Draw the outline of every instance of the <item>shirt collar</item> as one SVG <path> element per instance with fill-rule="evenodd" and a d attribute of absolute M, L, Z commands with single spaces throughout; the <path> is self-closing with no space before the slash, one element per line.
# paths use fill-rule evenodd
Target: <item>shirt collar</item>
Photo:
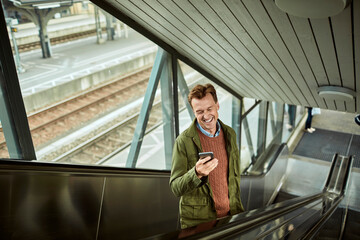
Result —
<path fill-rule="evenodd" d="M 197 128 L 205 135 L 209 137 L 217 137 L 220 133 L 221 126 L 219 122 L 219 119 L 217 122 L 217 129 L 214 135 L 211 134 L 202 128 L 200 124 L 199 124 L 197 120 L 196 122 Z"/>

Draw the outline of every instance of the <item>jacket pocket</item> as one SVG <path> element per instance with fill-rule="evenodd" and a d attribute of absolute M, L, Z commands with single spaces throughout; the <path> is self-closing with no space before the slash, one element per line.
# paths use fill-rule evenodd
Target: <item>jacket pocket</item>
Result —
<path fill-rule="evenodd" d="M 211 211 L 210 203 L 208 198 L 184 198 L 182 202 L 181 211 L 181 216 L 185 218 L 192 219 L 209 219 Z"/>

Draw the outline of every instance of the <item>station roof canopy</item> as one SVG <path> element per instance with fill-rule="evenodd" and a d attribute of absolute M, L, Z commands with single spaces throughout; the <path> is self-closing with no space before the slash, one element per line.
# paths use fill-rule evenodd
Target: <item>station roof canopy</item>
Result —
<path fill-rule="evenodd" d="M 360 0 L 320 0 L 316 1 L 306 0 L 222 0 L 116 0 L 91 0 L 96 4 L 109 12 L 162 47 L 228 90 L 235 95 L 258 99 L 305 106 L 316 106 L 325 109 L 360 113 Z"/>
<path fill-rule="evenodd" d="M 31 7 L 35 8 L 42 9 L 54 8 L 62 6 L 70 6 L 75 2 L 83 2 L 79 0 L 55 0 L 57 1 L 51 0 L 10 0 L 8 1 L 13 2 L 14 5 L 20 7 Z"/>

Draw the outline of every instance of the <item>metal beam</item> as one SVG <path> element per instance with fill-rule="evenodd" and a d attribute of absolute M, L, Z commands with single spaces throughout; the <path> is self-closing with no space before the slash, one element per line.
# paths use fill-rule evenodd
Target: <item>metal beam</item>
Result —
<path fill-rule="evenodd" d="M 171 60 L 172 72 L 173 86 L 173 90 L 174 102 L 173 100 L 174 112 L 175 133 L 175 137 L 176 139 L 178 135 L 179 137 L 179 110 L 178 91 L 178 62 L 177 58 L 173 55 L 172 54 Z"/>
<path fill-rule="evenodd" d="M 178 82 L 181 95 L 183 99 L 185 105 L 188 111 L 189 115 L 192 121 L 195 117 L 195 116 L 191 106 L 190 105 L 188 101 L 189 88 L 188 87 L 181 69 L 179 64 L 177 64 L 177 70 Z"/>
<path fill-rule="evenodd" d="M 35 160 L 36 158 L 34 147 L 32 141 L 25 109 L 17 74 L 10 42 L 8 36 L 4 14 L 2 7 L 0 3 L 0 90 L 0 118 L 2 122 L 3 129 L 10 157 L 14 159 L 31 160 Z"/>
<path fill-rule="evenodd" d="M 156 91 L 160 78 L 162 69 L 164 65 L 166 59 L 167 53 L 162 49 L 158 47 L 158 50 L 153 67 L 150 77 L 147 89 L 145 95 L 144 100 L 137 123 L 134 134 L 129 154 L 127 159 L 126 166 L 130 168 L 135 168 L 145 132 L 149 117 L 152 106 L 155 96 Z"/>
<path fill-rule="evenodd" d="M 276 132 L 276 121 L 274 113 L 274 109 L 272 103 L 269 103 L 268 107 L 269 106 L 268 110 L 270 117 L 270 121 L 272 133 L 273 136 L 275 136 Z"/>
<path fill-rule="evenodd" d="M 267 122 L 268 108 L 268 102 L 261 102 L 260 106 L 259 107 L 258 125 L 257 150 L 257 156 L 255 157 L 258 157 L 265 151 L 266 143 Z"/>
<path fill-rule="evenodd" d="M 234 130 L 237 136 L 236 141 L 237 139 L 237 145 L 240 146 L 241 146 L 241 114 L 242 110 L 241 105 L 242 98 L 241 100 L 233 96 L 232 99 L 232 127 Z M 240 150 L 240 147 L 239 148 Z"/>
<path fill-rule="evenodd" d="M 244 127 L 244 131 L 245 135 L 247 141 L 252 163 L 253 165 L 255 158 L 255 156 L 253 144 L 251 135 L 249 125 L 247 118 L 249 111 L 245 112 L 248 114 L 244 115 L 245 111 L 244 101 L 241 101 L 241 107 L 242 111 L 241 120 L 241 125 L 242 123 Z M 241 140 L 240 142 L 240 147 L 241 145 Z M 240 148 L 241 150 L 241 147 Z"/>
<path fill-rule="evenodd" d="M 174 100 L 173 95 L 172 76 L 171 72 L 172 64 L 172 59 L 168 56 L 166 60 L 166 64 L 164 64 L 161 75 L 160 80 L 161 90 L 162 108 L 163 124 L 163 128 L 165 159 L 165 165 L 167 170 L 171 170 L 172 154 L 172 150 L 175 140 L 175 121 L 174 117 L 175 113 L 174 108 Z M 177 89 L 174 85 L 174 89 L 177 90 Z"/>

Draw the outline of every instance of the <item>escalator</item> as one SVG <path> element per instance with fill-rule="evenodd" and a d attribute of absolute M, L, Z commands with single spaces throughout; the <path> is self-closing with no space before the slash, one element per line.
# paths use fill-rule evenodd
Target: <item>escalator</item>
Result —
<path fill-rule="evenodd" d="M 289 239 L 320 237 L 326 233 L 332 218 L 338 214 L 347 216 L 338 231 L 332 235 L 352 236 L 353 231 L 356 235 L 359 228 L 353 220 L 359 219 L 356 211 L 346 210 L 346 214 L 336 212 L 340 203 L 344 197 L 353 159 L 335 155 L 325 185 L 322 191 L 299 197 L 285 192 L 281 194 L 285 181 L 287 156 L 286 147 L 282 146 L 280 151 L 272 151 L 272 156 L 267 156 L 265 165 L 271 170 L 264 175 L 260 170 L 260 176 L 252 175 L 242 176 L 241 187 L 244 206 L 249 211 L 227 218 L 218 220 L 207 227 L 200 227 L 201 231 L 188 237 L 178 230 L 178 200 L 171 192 L 168 184 L 170 171 L 159 171 L 115 168 L 111 167 L 84 166 L 5 160 L 0 161 L 0 187 L 2 194 L 0 201 L 0 239 L 138 239 L 146 237 L 153 239 L 175 239 L 179 237 L 194 239 Z"/>
<path fill-rule="evenodd" d="M 169 186 L 170 171 L 126 169 L 114 167 L 55 164 L 33 161 L 0 160 L 0 239 L 82 239 L 137 239 L 163 232 L 177 229 L 178 215 L 178 200 L 171 192 Z"/>
<path fill-rule="evenodd" d="M 304 197 L 299 197 L 273 204 L 269 206 L 253 210 L 220 220 L 212 224 L 211 228 L 206 228 L 206 222 L 201 226 L 196 227 L 192 234 L 184 237 L 183 231 L 174 232 L 155 236 L 147 239 L 173 239 L 179 237 L 186 239 L 320 239 L 325 226 L 331 217 L 336 211 L 344 196 L 351 171 L 352 165 L 352 157 L 348 157 L 340 156 L 336 154 L 333 159 L 326 183 L 322 192 Z M 340 239 L 340 231 L 333 235 L 338 234 L 335 239 Z M 328 237 L 323 239 L 333 239 Z M 196 228 L 199 230 L 196 234 Z"/>

